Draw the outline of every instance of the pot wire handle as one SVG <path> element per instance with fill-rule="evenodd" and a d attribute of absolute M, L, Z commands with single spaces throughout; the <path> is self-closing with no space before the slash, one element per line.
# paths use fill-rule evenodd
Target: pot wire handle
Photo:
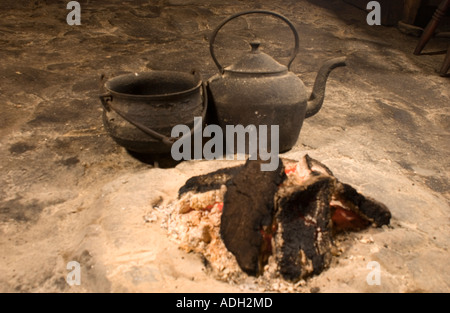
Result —
<path fill-rule="evenodd" d="M 182 137 L 169 137 L 159 133 L 138 122 L 137 122 L 130 118 L 124 113 L 119 110 L 112 105 L 113 100 L 113 96 L 110 94 L 99 95 L 102 104 L 106 111 L 110 111 L 112 110 L 125 120 L 146 134 L 160 141 L 169 146 L 170 146 L 179 139 Z M 206 88 L 206 84 L 202 82 L 203 109 L 202 112 L 202 120 L 206 119 L 205 118 L 208 104 Z M 190 132 L 191 137 L 197 129 L 203 125 L 194 124 Z"/>
<path fill-rule="evenodd" d="M 224 67 L 220 64 L 215 55 L 214 50 L 214 44 L 217 34 L 221 28 L 231 20 L 244 15 L 253 14 L 265 14 L 274 16 L 282 20 L 289 26 L 293 33 L 295 38 L 295 45 L 294 50 L 290 59 L 287 66 L 289 71 L 292 63 L 296 57 L 298 53 L 299 49 L 299 36 L 297 31 L 294 25 L 285 17 L 275 12 L 263 10 L 252 10 L 250 11 L 246 11 L 234 14 L 220 23 L 213 32 L 210 41 L 210 53 L 214 62 L 222 75 L 224 72 Z"/>

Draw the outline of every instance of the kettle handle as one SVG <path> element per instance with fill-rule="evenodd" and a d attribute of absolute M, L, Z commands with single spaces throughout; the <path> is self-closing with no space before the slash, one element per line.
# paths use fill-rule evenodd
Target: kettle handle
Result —
<path fill-rule="evenodd" d="M 298 53 L 299 49 L 299 37 L 294 25 L 285 17 L 277 13 L 271 11 L 261 10 L 253 10 L 249 11 L 246 11 L 235 14 L 226 19 L 218 25 L 216 29 L 214 30 L 210 39 L 210 53 L 214 62 L 218 68 L 223 75 L 224 68 L 219 62 L 216 57 L 214 51 L 214 44 L 217 34 L 221 28 L 231 20 L 244 15 L 253 14 L 265 14 L 274 16 L 282 20 L 289 26 L 293 33 L 295 38 L 295 45 L 294 50 L 290 59 L 287 66 L 289 70 L 292 63 L 296 57 Z"/>

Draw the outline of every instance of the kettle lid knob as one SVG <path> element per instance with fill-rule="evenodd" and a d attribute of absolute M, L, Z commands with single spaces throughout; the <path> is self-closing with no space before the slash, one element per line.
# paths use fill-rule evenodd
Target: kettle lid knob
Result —
<path fill-rule="evenodd" d="M 255 42 L 251 42 L 250 45 L 252 49 L 252 50 L 250 51 L 254 53 L 259 52 L 258 50 L 261 44 L 259 41 L 253 41 Z"/>

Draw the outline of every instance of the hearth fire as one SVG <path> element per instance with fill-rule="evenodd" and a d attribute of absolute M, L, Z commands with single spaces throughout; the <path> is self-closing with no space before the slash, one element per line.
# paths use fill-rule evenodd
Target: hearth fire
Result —
<path fill-rule="evenodd" d="M 256 277 L 269 273 L 292 283 L 320 273 L 329 267 L 335 247 L 334 239 L 336 234 L 348 231 L 358 231 L 371 226 L 378 227 L 390 224 L 391 213 L 385 205 L 359 193 L 350 185 L 340 182 L 324 164 L 306 155 L 299 161 L 280 159 L 278 169 L 272 172 L 264 172 L 260 170 L 261 161 L 247 161 L 245 165 L 222 169 L 209 174 L 193 177 L 180 189 L 177 202 L 173 204 L 167 224 L 169 235 L 181 245 L 185 250 L 200 253 L 212 271 L 220 279 L 231 280 L 245 274 Z"/>

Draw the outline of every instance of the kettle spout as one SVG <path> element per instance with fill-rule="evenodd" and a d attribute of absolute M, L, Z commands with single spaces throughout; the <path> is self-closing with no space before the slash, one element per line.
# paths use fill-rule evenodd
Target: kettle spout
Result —
<path fill-rule="evenodd" d="M 340 57 L 338 58 L 334 58 L 327 61 L 323 64 L 318 73 L 315 82 L 311 95 L 308 101 L 307 106 L 305 117 L 306 118 L 310 117 L 318 113 L 322 106 L 324 100 L 326 83 L 329 75 L 334 68 L 345 66 L 346 57 Z"/>

